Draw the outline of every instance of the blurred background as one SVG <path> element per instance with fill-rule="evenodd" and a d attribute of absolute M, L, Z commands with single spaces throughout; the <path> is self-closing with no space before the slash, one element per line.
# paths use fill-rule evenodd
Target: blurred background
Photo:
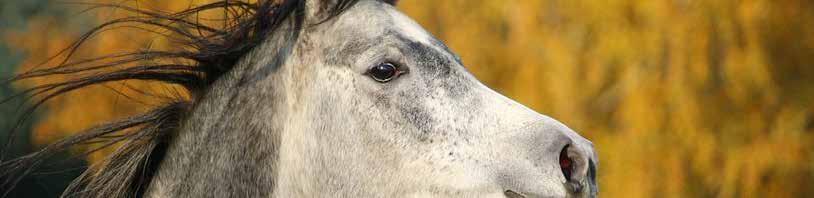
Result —
<path fill-rule="evenodd" d="M 814 195 L 814 15 L 814 0 L 601 0 L 401 0 L 399 7 L 460 55 L 469 71 L 490 87 L 542 113 L 558 119 L 594 142 L 600 156 L 599 177 L 601 197 L 804 197 Z M 104 21 L 128 14 L 114 10 L 81 12 L 86 6 L 60 4 L 47 0 L 0 1 L 0 77 L 4 78 L 33 67 L 63 49 L 81 33 Z M 173 88 L 136 82 L 125 82 L 78 91 L 49 102 L 20 128 L 24 132 L 12 151 L 21 153 L 30 151 L 94 124 L 142 112 L 159 103 L 147 96 L 123 97 L 141 90 L 172 93 Z M 53 170 L 72 166 L 68 171 L 53 171 L 35 175 L 24 181 L 17 195 L 55 195 L 86 163 L 102 158 L 106 152 L 97 152 L 86 159 L 55 160 Z M 78 58 L 163 45 L 154 35 L 124 30 L 100 35 L 76 54 Z M 161 10 L 178 10 L 205 2 L 201 0 L 115 2 Z M 11 128 L 24 101 L 18 100 L 0 105 L 0 127 Z M 24 88 L 57 79 L 38 79 L 14 85 L 0 84 L 0 96 L 6 97 Z"/>

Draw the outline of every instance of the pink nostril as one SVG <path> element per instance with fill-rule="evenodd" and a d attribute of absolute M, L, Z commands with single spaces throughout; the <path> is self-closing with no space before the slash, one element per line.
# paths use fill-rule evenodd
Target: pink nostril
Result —
<path fill-rule="evenodd" d="M 592 181 L 595 177 L 593 172 L 589 172 L 587 176 L 585 172 L 588 172 L 589 167 L 586 167 L 586 163 L 591 163 L 592 166 L 594 164 L 586 157 L 586 153 L 577 147 L 573 147 L 569 143 L 569 145 L 564 146 L 560 153 L 559 158 L 559 162 L 562 173 L 566 181 L 567 186 L 569 190 L 575 193 L 579 193 L 583 192 L 583 188 L 586 184 L 586 177 L 590 177 L 588 179 Z"/>
<path fill-rule="evenodd" d="M 566 145 L 560 152 L 559 161 L 562 172 L 566 180 L 570 181 L 571 179 L 571 174 L 573 171 L 573 160 L 567 155 L 567 151 L 570 145 Z"/>

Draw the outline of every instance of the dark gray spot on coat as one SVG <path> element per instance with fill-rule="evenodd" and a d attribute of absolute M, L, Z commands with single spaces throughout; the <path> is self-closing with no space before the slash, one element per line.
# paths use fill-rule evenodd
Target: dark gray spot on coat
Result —
<path fill-rule="evenodd" d="M 420 132 L 419 138 L 423 140 L 427 138 L 427 136 L 431 133 L 433 128 L 435 124 L 433 119 L 431 115 L 425 108 L 418 106 L 405 106 L 403 107 L 399 107 L 399 111 L 405 121 L 406 121 Z"/>

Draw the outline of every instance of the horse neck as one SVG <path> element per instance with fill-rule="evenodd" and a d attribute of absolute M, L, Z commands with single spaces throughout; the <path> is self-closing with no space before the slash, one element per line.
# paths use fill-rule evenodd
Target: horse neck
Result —
<path fill-rule="evenodd" d="M 193 109 L 187 116 L 176 136 L 170 142 L 167 152 L 147 190 L 147 197 L 255 197 L 270 196 L 275 186 L 277 151 L 279 147 L 287 110 L 287 91 L 290 86 L 291 69 L 284 64 L 292 52 L 295 38 L 281 36 L 270 39 L 247 55 L 228 73 L 220 77 L 195 103 Z"/>

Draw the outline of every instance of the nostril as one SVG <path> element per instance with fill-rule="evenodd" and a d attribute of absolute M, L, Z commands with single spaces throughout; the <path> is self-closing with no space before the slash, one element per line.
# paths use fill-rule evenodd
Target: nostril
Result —
<path fill-rule="evenodd" d="M 570 144 L 563 147 L 560 153 L 559 158 L 559 162 L 561 170 L 563 175 L 566 180 L 566 185 L 571 192 L 575 193 L 580 193 L 583 189 L 583 181 L 584 175 L 578 175 L 584 167 L 584 163 L 580 163 L 582 158 L 584 158 L 582 153 L 578 149 L 573 147 Z"/>
<path fill-rule="evenodd" d="M 566 145 L 561 151 L 559 157 L 559 162 L 561 170 L 566 180 L 569 181 L 571 180 L 571 175 L 573 172 L 573 160 L 568 156 L 567 152 L 570 145 Z"/>

